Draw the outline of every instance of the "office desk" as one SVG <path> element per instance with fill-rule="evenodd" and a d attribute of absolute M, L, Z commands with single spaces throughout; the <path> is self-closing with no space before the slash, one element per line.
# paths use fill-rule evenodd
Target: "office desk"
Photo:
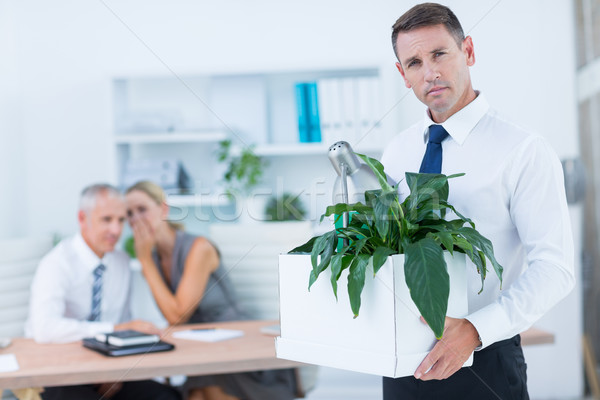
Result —
<path fill-rule="evenodd" d="M 119 357 L 107 357 L 83 347 L 80 342 L 64 344 L 39 344 L 30 339 L 14 339 L 12 345 L 0 351 L 0 355 L 12 353 L 16 356 L 20 369 L 14 372 L 0 373 L 0 388 L 11 389 L 21 399 L 39 399 L 40 389 L 30 389 L 46 386 L 55 386 L 148 379 L 156 376 L 187 375 L 203 375 L 296 367 L 304 364 L 275 358 L 274 336 L 261 333 L 261 327 L 277 324 L 277 321 L 244 321 L 190 325 L 173 328 L 164 339 L 176 346 L 174 351 Z M 174 331 L 202 327 L 218 327 L 244 330 L 244 336 L 224 341 L 211 343 L 173 338 L 170 334 Z"/>
<path fill-rule="evenodd" d="M 522 346 L 538 345 L 543 344 L 550 344 L 554 343 L 555 339 L 554 334 L 531 326 L 531 328 L 521 333 L 521 342 Z"/>
<path fill-rule="evenodd" d="M 276 358 L 273 336 L 264 334 L 259 329 L 274 324 L 278 321 L 245 321 L 190 325 L 173 328 L 164 339 L 176 345 L 175 351 L 112 358 L 107 357 L 83 347 L 80 342 L 64 344 L 39 344 L 30 339 L 14 339 L 13 344 L 7 348 L 0 350 L 0 354 L 15 354 L 20 368 L 17 372 L 0 373 L 0 388 L 13 390 L 19 399 L 35 400 L 39 399 L 40 387 L 148 379 L 156 376 L 185 375 L 201 375 L 296 367 L 304 364 Z M 179 330 L 202 327 L 218 327 L 244 330 L 244 336 L 226 341 L 210 343 L 173 338 L 170 333 Z M 522 345 L 530 345 L 551 343 L 555 340 L 553 334 L 534 328 L 522 333 Z"/>

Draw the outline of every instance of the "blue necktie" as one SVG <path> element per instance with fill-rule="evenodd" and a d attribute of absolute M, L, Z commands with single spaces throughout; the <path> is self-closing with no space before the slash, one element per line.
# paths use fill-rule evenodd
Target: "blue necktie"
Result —
<path fill-rule="evenodd" d="M 442 159 L 442 147 L 441 142 L 448 136 L 448 132 L 440 125 L 434 124 L 429 127 L 429 139 L 419 172 L 424 173 L 441 173 Z"/>
<path fill-rule="evenodd" d="M 101 264 L 95 268 L 93 272 L 94 278 L 92 289 L 92 300 L 91 311 L 89 321 L 96 321 L 100 320 L 101 311 L 102 289 L 102 276 L 106 268 L 103 264 Z"/>

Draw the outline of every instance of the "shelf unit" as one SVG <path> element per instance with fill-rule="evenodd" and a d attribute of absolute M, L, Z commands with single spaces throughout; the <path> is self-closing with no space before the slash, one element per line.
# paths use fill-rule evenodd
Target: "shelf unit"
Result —
<path fill-rule="evenodd" d="M 114 139 L 116 180 L 122 185 L 125 168 L 129 160 L 180 160 L 194 183 L 191 194 L 170 194 L 167 201 L 171 206 L 182 208 L 220 207 L 231 206 L 231 201 L 222 194 L 221 178 L 226 168 L 216 160 L 216 153 L 220 140 L 231 139 L 236 147 L 253 146 L 256 154 L 269 160 L 264 185 L 275 189 L 276 182 L 283 190 L 300 192 L 310 185 L 309 178 L 316 176 L 328 177 L 334 173 L 327 159 L 328 148 L 332 143 L 299 143 L 295 85 L 300 82 L 332 82 L 339 80 L 341 85 L 364 78 L 381 79 L 378 67 L 362 67 L 321 70 L 291 71 L 238 74 L 206 74 L 181 76 L 138 76 L 120 77 L 112 79 L 114 112 Z M 373 140 L 374 134 L 354 147 L 361 153 L 380 155 L 386 137 Z M 383 97 L 382 93 L 373 93 L 373 100 Z M 364 126 L 365 133 L 373 128 Z"/>
<path fill-rule="evenodd" d="M 228 135 L 223 131 L 215 131 L 203 132 L 181 132 L 173 133 L 169 132 L 163 133 L 147 133 L 125 134 L 115 136 L 115 144 L 120 145 L 147 144 L 176 143 L 205 143 L 216 142 L 227 139 Z"/>
<path fill-rule="evenodd" d="M 298 143 L 296 144 L 281 144 L 261 145 L 254 147 L 254 153 L 260 156 L 272 158 L 273 157 L 294 156 L 326 156 L 329 148 L 331 144 L 319 143 Z M 361 152 L 376 153 L 382 151 L 381 147 L 371 146 L 359 145 L 354 147 L 354 151 Z"/>
<path fill-rule="evenodd" d="M 169 194 L 167 197 L 167 204 L 172 207 L 191 207 L 214 206 L 225 206 L 231 204 L 231 201 L 228 196 L 224 195 L 198 194 L 191 194 L 187 195 L 183 194 Z"/>

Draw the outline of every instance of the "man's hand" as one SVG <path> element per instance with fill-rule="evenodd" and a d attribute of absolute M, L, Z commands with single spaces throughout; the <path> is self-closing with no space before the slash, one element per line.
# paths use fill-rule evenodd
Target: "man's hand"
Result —
<path fill-rule="evenodd" d="M 163 332 L 150 322 L 142 320 L 133 320 L 128 322 L 115 325 L 114 328 L 115 331 L 122 330 L 134 330 L 142 332 L 148 334 L 154 334 L 159 335 Z"/>
<path fill-rule="evenodd" d="M 481 344 L 478 333 L 474 326 L 467 319 L 458 319 L 446 317 L 444 332 L 442 339 L 438 341 L 431 351 L 425 358 L 415 372 L 413 377 L 423 380 L 439 380 L 448 378 L 462 367 L 464 363 L 477 346 Z"/>

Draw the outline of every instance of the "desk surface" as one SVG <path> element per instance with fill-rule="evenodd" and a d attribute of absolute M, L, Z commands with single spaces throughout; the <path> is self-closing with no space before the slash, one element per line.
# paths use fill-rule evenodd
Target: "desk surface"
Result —
<path fill-rule="evenodd" d="M 295 367 L 303 364 L 292 361 L 277 359 L 275 353 L 274 336 L 262 333 L 259 328 L 277 323 L 277 321 L 240 321 L 235 322 L 189 325 L 173 328 L 163 339 L 174 344 L 177 349 L 168 352 L 119 357 L 107 357 L 83 347 L 80 342 L 64 344 L 39 344 L 30 339 L 14 339 L 12 345 L 4 349 L 0 350 L 0 354 L 15 354 L 20 368 L 17 372 L 0 373 L 0 388 L 14 389 L 45 386 L 69 385 L 115 381 L 148 379 L 157 376 L 184 375 L 201 375 L 238 372 Z M 211 343 L 173 338 L 171 332 L 198 327 L 217 327 L 244 330 L 244 336 L 229 340 Z"/>
<path fill-rule="evenodd" d="M 555 339 L 554 334 L 534 327 L 533 327 L 521 333 L 521 340 L 522 346 L 536 345 L 543 344 L 549 344 L 554 343 Z"/>
<path fill-rule="evenodd" d="M 145 379 L 157 376 L 184 375 L 203 375 L 295 367 L 303 364 L 275 358 L 274 337 L 260 332 L 261 327 L 277 324 L 277 321 L 238 321 L 226 323 L 188 325 L 172 328 L 164 339 L 177 347 L 174 351 L 121 357 L 107 357 L 83 347 L 80 342 L 64 344 L 39 344 L 30 339 L 14 339 L 12 345 L 7 348 L 0 350 L 0 354 L 15 354 L 20 367 L 18 371 L 0 374 L 0 388 L 18 389 L 22 388 Z M 208 326 L 244 330 L 244 336 L 226 341 L 210 343 L 172 338 L 172 331 Z M 521 334 L 523 345 L 551 343 L 555 340 L 553 335 L 534 327 Z"/>

